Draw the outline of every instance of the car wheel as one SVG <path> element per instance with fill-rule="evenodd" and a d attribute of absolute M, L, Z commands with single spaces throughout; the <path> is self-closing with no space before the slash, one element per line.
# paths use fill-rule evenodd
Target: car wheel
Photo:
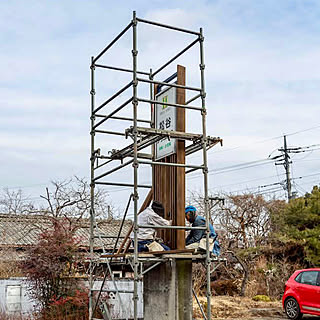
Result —
<path fill-rule="evenodd" d="M 285 302 L 285 310 L 286 314 L 289 319 L 297 320 L 302 318 L 302 313 L 300 312 L 300 308 L 298 303 L 294 298 L 290 297 Z"/>

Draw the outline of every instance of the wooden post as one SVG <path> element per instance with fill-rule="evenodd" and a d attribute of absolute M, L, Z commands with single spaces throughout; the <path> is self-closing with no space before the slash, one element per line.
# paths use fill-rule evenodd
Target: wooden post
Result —
<path fill-rule="evenodd" d="M 176 224 L 179 226 L 185 226 L 185 168 L 177 168 L 176 171 L 177 171 L 176 188 Z M 177 108 L 177 131 L 185 132 L 185 108 Z M 177 163 L 185 164 L 185 140 L 177 140 Z M 176 230 L 176 249 L 185 249 L 185 230 Z M 185 67 L 178 65 L 177 68 L 177 85 L 185 85 Z M 185 104 L 185 89 L 177 88 L 176 103 L 179 104 Z"/>
<path fill-rule="evenodd" d="M 184 226 L 185 224 L 185 216 L 184 212 L 185 206 L 185 168 L 170 167 L 162 166 L 153 166 L 153 181 L 154 199 L 163 203 L 166 211 L 166 218 L 173 220 L 173 225 Z M 166 230 L 164 231 L 159 231 L 158 235 L 163 238 L 166 244 L 172 249 L 185 249 L 185 230 Z M 185 140 L 177 140 L 176 150 L 176 154 L 171 155 L 159 160 L 163 162 L 185 164 Z M 177 115 L 176 130 L 177 131 L 185 132 L 185 108 L 176 108 Z M 178 65 L 177 68 L 177 84 L 181 85 L 185 85 L 185 67 Z M 175 104 L 185 104 L 185 89 L 177 88 Z M 157 86 L 155 86 L 155 92 L 157 92 Z M 168 215 L 169 211 L 171 214 L 170 218 Z"/>

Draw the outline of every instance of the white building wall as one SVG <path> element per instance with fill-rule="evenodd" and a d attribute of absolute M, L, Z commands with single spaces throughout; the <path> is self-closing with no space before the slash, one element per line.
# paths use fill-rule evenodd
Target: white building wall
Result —
<path fill-rule="evenodd" d="M 11 278 L 7 279 L 0 279 L 0 309 L 6 313 L 11 315 L 14 314 L 27 314 L 32 312 L 36 306 L 36 301 L 32 300 L 27 291 L 27 283 L 25 278 Z M 110 292 L 106 301 L 112 316 L 112 319 L 119 320 L 130 318 L 133 318 L 133 293 L 121 293 L 117 294 Z M 118 290 L 133 291 L 133 280 L 127 279 L 117 279 L 116 283 Z M 142 282 L 139 282 L 138 289 L 139 300 L 138 301 L 138 318 L 143 318 L 143 289 Z M 115 288 L 112 281 L 105 281 L 104 289 L 114 290 Z M 102 281 L 96 281 L 94 285 L 94 289 L 100 289 Z M 106 298 L 107 294 L 102 293 Z M 88 286 L 87 281 L 85 286 Z"/>
<path fill-rule="evenodd" d="M 101 293 L 105 296 L 109 296 L 109 299 L 104 299 L 109 307 L 110 312 L 113 319 L 117 320 L 128 319 L 126 318 L 133 319 L 134 315 L 133 293 L 123 293 L 116 294 L 114 291 L 109 293 Z M 133 280 L 127 279 L 116 280 L 116 285 L 118 290 L 132 291 L 133 292 L 134 286 Z M 138 284 L 138 294 L 139 298 L 138 303 L 138 313 L 137 315 L 139 319 L 143 319 L 143 284 L 141 280 Z M 104 286 L 104 290 L 116 290 L 112 281 L 106 281 Z M 96 281 L 94 285 L 94 289 L 100 289 L 101 285 L 101 281 Z"/>
<path fill-rule="evenodd" d="M 7 279 L 0 279 L 0 309 L 6 313 L 11 315 L 16 313 L 21 314 L 26 314 L 31 313 L 34 309 L 36 302 L 28 295 L 26 279 L 24 278 L 11 278 Z"/>

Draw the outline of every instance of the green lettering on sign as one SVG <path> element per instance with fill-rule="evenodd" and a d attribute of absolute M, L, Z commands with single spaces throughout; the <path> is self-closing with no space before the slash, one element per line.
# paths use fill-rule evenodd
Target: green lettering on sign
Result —
<path fill-rule="evenodd" d="M 167 103 L 168 101 L 168 96 L 165 96 L 162 98 L 162 102 Z M 168 105 L 164 104 L 162 105 L 162 109 L 168 108 L 167 107 L 167 106 Z"/>

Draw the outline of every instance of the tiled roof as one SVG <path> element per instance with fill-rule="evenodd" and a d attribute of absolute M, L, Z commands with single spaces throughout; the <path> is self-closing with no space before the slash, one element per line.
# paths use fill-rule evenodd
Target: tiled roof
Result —
<path fill-rule="evenodd" d="M 20 215 L 0 214 L 0 248 L 20 248 L 34 245 L 38 240 L 40 234 L 52 226 L 51 217 L 35 215 Z M 97 220 L 97 227 L 95 233 L 97 236 L 99 233 L 109 237 L 117 237 L 121 223 L 121 220 L 107 219 L 109 220 Z M 78 227 L 75 235 L 80 239 L 80 245 L 83 247 L 89 247 L 90 223 L 88 219 L 81 219 L 77 224 Z M 112 249 L 117 238 L 97 238 L 95 241 L 95 248 L 101 248 L 103 243 L 104 249 Z M 127 233 L 131 225 L 131 221 L 125 221 L 122 231 L 121 237 L 124 237 Z M 121 238 L 117 244 L 121 245 Z"/>

